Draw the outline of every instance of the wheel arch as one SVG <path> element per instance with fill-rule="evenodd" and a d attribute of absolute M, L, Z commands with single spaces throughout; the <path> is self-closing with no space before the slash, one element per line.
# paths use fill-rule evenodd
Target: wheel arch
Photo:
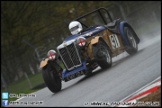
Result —
<path fill-rule="evenodd" d="M 45 60 L 44 58 L 41 62 L 39 67 L 42 68 L 43 68 L 48 64 L 48 60 L 49 60 L 47 57 Z"/>
<path fill-rule="evenodd" d="M 101 36 L 99 39 L 99 41 L 102 41 L 110 50 L 110 47 Z M 110 52 L 112 53 L 111 49 Z"/>
<path fill-rule="evenodd" d="M 95 38 L 91 40 L 91 50 L 93 50 L 92 47 L 96 45 L 97 45 L 98 42 L 101 41 L 110 49 L 110 47 L 101 36 L 96 36 Z M 112 51 L 110 50 L 111 55 L 112 53 Z"/>
<path fill-rule="evenodd" d="M 101 36 L 98 36 L 93 39 L 91 41 L 92 46 L 96 44 L 100 41 L 104 42 L 107 46 L 107 47 L 111 48 L 109 46 Z"/>
<path fill-rule="evenodd" d="M 137 35 L 131 25 L 124 21 L 122 21 L 121 23 L 120 21 L 119 27 L 119 31 L 121 36 L 124 43 L 124 45 L 129 46 L 128 40 L 127 39 L 124 33 L 124 26 L 126 26 L 130 28 L 131 28 L 135 35 L 135 39 L 137 43 L 137 45 L 140 41 L 139 37 Z"/>

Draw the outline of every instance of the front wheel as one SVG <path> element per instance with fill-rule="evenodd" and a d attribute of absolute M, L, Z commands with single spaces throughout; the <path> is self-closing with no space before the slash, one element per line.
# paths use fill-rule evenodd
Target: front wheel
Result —
<path fill-rule="evenodd" d="M 135 39 L 135 35 L 136 35 L 133 29 L 129 27 L 125 26 L 124 29 L 124 33 L 128 40 L 129 46 L 127 46 L 126 51 L 128 54 L 133 54 L 137 52 L 138 50 L 138 45 Z"/>
<path fill-rule="evenodd" d="M 54 67 L 53 65 L 52 67 L 52 63 L 48 63 L 46 67 L 43 69 L 42 74 L 44 81 L 46 85 L 49 89 L 51 92 L 56 93 L 60 91 L 61 89 L 62 83 L 61 85 L 61 80 L 57 71 Z"/>
<path fill-rule="evenodd" d="M 97 62 L 99 66 L 103 69 L 104 69 L 108 68 L 112 66 L 112 58 L 111 53 L 109 48 L 104 42 L 100 41 L 95 45 L 93 45 L 93 50 L 94 58 Z"/>

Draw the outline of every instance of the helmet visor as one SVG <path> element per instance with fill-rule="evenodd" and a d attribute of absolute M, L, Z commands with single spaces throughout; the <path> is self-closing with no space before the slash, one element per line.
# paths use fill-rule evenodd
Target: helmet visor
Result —
<path fill-rule="evenodd" d="M 79 27 L 78 25 L 73 27 L 69 30 L 72 32 L 76 31 Z"/>

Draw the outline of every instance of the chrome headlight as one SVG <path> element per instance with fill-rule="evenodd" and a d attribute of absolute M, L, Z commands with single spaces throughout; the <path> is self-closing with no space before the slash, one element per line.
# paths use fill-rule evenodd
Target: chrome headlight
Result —
<path fill-rule="evenodd" d="M 54 60 L 56 57 L 56 51 L 54 50 L 49 50 L 47 54 L 47 55 L 50 60 Z"/>
<path fill-rule="evenodd" d="M 78 45 L 82 47 L 86 45 L 86 38 L 82 37 L 78 37 L 76 40 L 76 42 Z"/>

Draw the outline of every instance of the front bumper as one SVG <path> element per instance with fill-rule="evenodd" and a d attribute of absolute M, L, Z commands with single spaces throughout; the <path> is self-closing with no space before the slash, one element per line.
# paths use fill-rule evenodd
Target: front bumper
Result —
<path fill-rule="evenodd" d="M 63 70 L 62 75 L 62 79 L 66 81 L 68 80 L 75 79 L 73 78 L 79 77 L 79 76 L 84 74 L 84 72 L 88 72 L 88 69 L 86 65 L 86 61 L 83 61 L 81 66 L 74 69 L 70 71 L 68 71 L 65 69 Z"/>

